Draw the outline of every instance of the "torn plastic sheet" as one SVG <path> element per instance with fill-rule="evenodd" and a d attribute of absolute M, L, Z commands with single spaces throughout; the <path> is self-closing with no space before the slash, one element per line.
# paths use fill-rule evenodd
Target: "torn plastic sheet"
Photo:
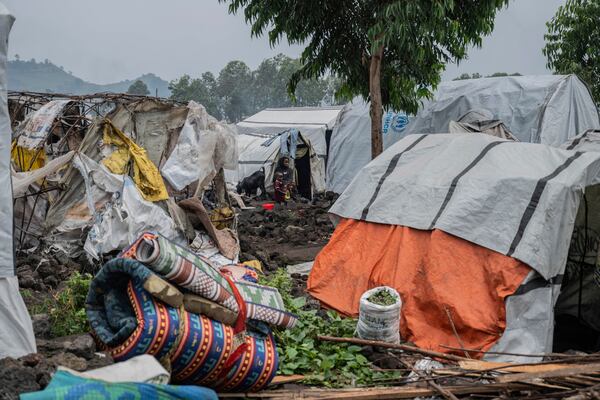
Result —
<path fill-rule="evenodd" d="M 45 140 L 51 128 L 54 121 L 64 108 L 71 100 L 52 100 L 44 105 L 38 110 L 28 115 L 17 130 L 16 134 L 18 137 L 17 142 L 18 146 L 29 149 L 34 149 L 39 147 Z"/>
<path fill-rule="evenodd" d="M 161 169 L 162 176 L 177 190 L 181 190 L 190 184 L 197 181 L 200 189 L 206 186 L 214 177 L 220 168 L 237 169 L 237 163 L 238 155 L 236 134 L 230 126 L 220 123 L 208 114 L 203 106 L 191 100 L 188 105 L 189 111 L 175 148 Z"/>
<path fill-rule="evenodd" d="M 54 159 L 41 168 L 27 172 L 18 172 L 12 171 L 13 198 L 22 197 L 26 192 L 30 185 L 56 172 L 72 160 L 75 153 L 76 152 L 72 151 L 64 155 Z"/>
<path fill-rule="evenodd" d="M 239 262 L 237 253 L 233 259 L 230 259 L 222 255 L 214 241 L 208 234 L 197 231 L 195 238 L 189 246 L 190 250 L 196 254 L 209 259 L 212 263 L 218 267 L 221 267 L 227 265 L 236 264 Z"/>
<path fill-rule="evenodd" d="M 107 204 L 103 211 L 95 216 L 95 221 L 88 234 L 84 249 L 89 256 L 97 260 L 103 254 L 122 249 L 131 243 L 145 231 L 155 231 L 180 244 L 186 244 L 185 237 L 177 228 L 175 223 L 164 210 L 154 203 L 144 200 L 131 178 L 125 175 L 122 189 L 113 193 L 111 201 Z"/>

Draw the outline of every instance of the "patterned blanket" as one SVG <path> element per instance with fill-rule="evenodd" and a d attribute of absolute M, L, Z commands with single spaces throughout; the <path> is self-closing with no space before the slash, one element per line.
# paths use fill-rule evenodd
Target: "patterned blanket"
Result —
<path fill-rule="evenodd" d="M 153 233 L 145 233 L 122 253 L 121 257 L 135 259 L 143 263 L 159 275 L 174 284 L 220 304 L 235 312 L 240 311 L 237 303 L 230 283 L 219 270 L 213 267 L 209 261 L 170 241 L 161 235 Z M 253 283 L 236 281 L 235 285 L 246 304 L 246 317 L 266 322 L 270 324 L 284 328 L 294 328 L 298 317 L 286 311 L 281 296 L 276 289 Z"/>
<path fill-rule="evenodd" d="M 107 263 L 92 281 L 86 304 L 88 319 L 97 339 L 106 346 L 116 361 L 121 361 L 143 354 L 153 355 L 164 364 L 171 366 L 173 382 L 206 386 L 226 391 L 250 391 L 259 390 L 267 385 L 276 374 L 278 363 L 277 352 L 270 330 L 262 328 L 264 333 L 247 331 L 244 350 L 239 358 L 231 358 L 236 349 L 233 328 L 200 315 L 189 313 L 181 307 L 173 307 L 152 296 L 143 286 L 154 273 L 138 261 L 127 259 L 115 259 Z"/>
<path fill-rule="evenodd" d="M 51 381 L 45 390 L 21 395 L 21 400 L 78 400 L 83 399 L 96 400 L 152 399 L 157 400 L 180 400 L 194 399 L 203 400 L 218 400 L 217 395 L 213 390 L 195 386 L 179 386 L 143 383 L 113 383 L 79 377 L 64 371 L 57 371 L 53 376 Z"/>

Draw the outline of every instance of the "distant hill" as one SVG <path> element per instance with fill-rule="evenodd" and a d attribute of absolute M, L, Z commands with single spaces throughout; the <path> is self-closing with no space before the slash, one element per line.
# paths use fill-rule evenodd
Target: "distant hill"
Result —
<path fill-rule="evenodd" d="M 8 84 L 9 90 L 47 92 L 81 95 L 82 94 L 91 94 L 101 92 L 126 92 L 130 85 L 138 79 L 142 80 L 147 86 L 153 96 L 158 90 L 158 97 L 170 97 L 170 92 L 168 86 L 168 82 L 153 74 L 149 73 L 132 80 L 125 80 L 120 82 L 104 85 L 87 82 L 79 78 L 50 62 L 22 61 L 13 60 L 8 62 Z"/>

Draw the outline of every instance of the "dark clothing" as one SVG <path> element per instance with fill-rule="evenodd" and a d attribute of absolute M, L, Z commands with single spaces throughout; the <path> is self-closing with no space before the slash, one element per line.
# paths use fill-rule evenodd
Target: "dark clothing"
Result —
<path fill-rule="evenodd" d="M 282 173 L 282 180 L 285 185 L 288 185 L 294 182 L 294 174 L 292 169 L 283 165 L 283 158 L 279 159 L 277 167 L 276 167 L 274 172 L 274 176 L 278 173 Z M 275 177 L 274 180 L 275 182 Z"/>

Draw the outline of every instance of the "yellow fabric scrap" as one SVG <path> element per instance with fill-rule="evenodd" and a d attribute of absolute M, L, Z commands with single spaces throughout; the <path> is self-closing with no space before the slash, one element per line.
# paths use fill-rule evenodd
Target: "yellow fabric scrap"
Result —
<path fill-rule="evenodd" d="M 128 173 L 128 167 L 131 160 L 133 160 L 133 180 L 146 201 L 158 201 L 168 199 L 168 193 L 162 177 L 154 164 L 148 157 L 145 149 L 139 146 L 116 127 L 110 121 L 106 120 L 104 125 L 103 140 L 104 144 L 112 145 L 117 148 L 112 154 L 104 159 L 102 163 L 113 173 L 122 175 Z"/>
<path fill-rule="evenodd" d="M 35 149 L 31 150 L 17 145 L 16 140 L 12 142 L 11 151 L 11 157 L 15 164 L 21 172 L 25 172 L 34 170 L 38 169 L 42 167 L 46 164 L 46 154 L 43 148 L 41 149 Z"/>
<path fill-rule="evenodd" d="M 242 263 L 242 264 L 250 267 L 262 273 L 263 271 L 261 262 L 258 260 L 249 260 L 251 261 L 246 261 Z"/>
<path fill-rule="evenodd" d="M 228 207 L 224 207 L 222 208 L 218 208 L 213 210 L 210 216 L 210 219 L 216 229 L 220 230 L 229 227 L 230 224 L 234 216 L 234 213 L 232 209 Z"/>

